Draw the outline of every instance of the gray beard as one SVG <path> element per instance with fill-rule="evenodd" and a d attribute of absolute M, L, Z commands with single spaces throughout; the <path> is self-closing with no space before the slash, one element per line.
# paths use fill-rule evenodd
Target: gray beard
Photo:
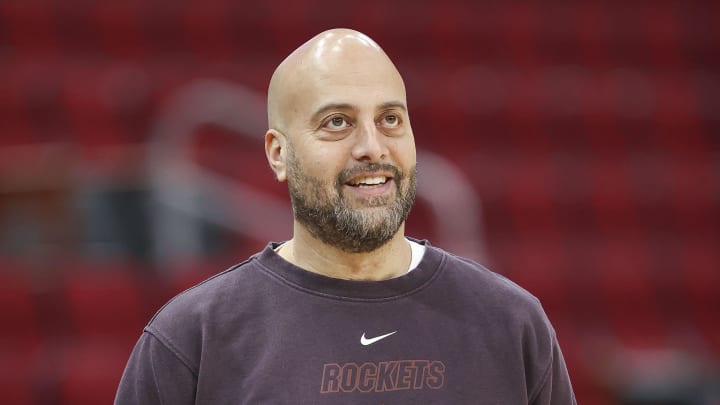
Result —
<path fill-rule="evenodd" d="M 416 173 L 414 168 L 408 177 L 394 166 L 387 164 L 367 164 L 342 171 L 338 176 L 335 186 L 337 193 L 332 197 L 320 179 L 303 175 L 303 171 L 294 156 L 289 154 L 288 188 L 296 220 L 308 230 L 312 236 L 326 244 L 351 253 L 371 252 L 386 244 L 397 232 L 406 219 L 414 202 L 416 191 Z M 393 172 L 393 180 L 397 188 L 395 200 L 387 206 L 389 197 L 378 197 L 366 199 L 367 207 L 356 208 L 349 206 L 342 192 L 343 185 L 358 172 L 375 171 L 380 170 Z"/>

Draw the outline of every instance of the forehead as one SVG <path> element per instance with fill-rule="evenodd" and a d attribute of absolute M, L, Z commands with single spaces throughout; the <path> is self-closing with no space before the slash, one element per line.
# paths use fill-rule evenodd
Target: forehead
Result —
<path fill-rule="evenodd" d="M 405 87 L 401 78 L 392 65 L 388 66 L 382 63 L 376 64 L 361 62 L 356 64 L 320 71 L 316 71 L 314 75 L 308 75 L 304 81 L 300 94 L 303 110 L 310 111 L 315 111 L 329 104 L 345 105 L 349 107 L 362 109 L 369 108 L 381 108 L 389 103 L 406 103 Z"/>

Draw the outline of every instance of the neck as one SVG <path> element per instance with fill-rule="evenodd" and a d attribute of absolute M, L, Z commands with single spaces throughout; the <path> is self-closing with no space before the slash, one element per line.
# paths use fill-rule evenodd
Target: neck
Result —
<path fill-rule="evenodd" d="M 406 273 L 410 263 L 411 257 L 410 247 L 404 237 L 404 223 L 389 242 L 374 251 L 359 253 L 350 253 L 324 243 L 313 237 L 300 225 L 296 223 L 294 227 L 294 237 L 283 245 L 277 253 L 284 259 L 297 266 L 312 272 L 335 278 L 353 280 L 382 280 L 397 277 Z"/>

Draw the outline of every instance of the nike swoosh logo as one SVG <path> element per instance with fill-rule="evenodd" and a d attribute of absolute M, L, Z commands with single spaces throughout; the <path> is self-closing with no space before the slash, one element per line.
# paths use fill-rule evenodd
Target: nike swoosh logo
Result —
<path fill-rule="evenodd" d="M 379 341 L 396 333 L 398 331 L 394 331 L 389 333 L 375 337 L 371 338 L 366 338 L 365 333 L 361 336 L 360 343 L 365 346 L 370 345 Z"/>

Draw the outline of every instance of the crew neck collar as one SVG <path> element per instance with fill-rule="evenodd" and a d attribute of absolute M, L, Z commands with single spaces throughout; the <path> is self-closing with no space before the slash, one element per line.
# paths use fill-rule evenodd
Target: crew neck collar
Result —
<path fill-rule="evenodd" d="M 421 261 L 414 270 L 406 274 L 386 280 L 374 281 L 345 280 L 322 275 L 301 268 L 287 261 L 277 254 L 275 250 L 281 243 L 271 242 L 256 257 L 259 263 L 268 274 L 296 289 L 312 294 L 338 299 L 353 300 L 387 300 L 399 298 L 416 292 L 428 285 L 439 273 L 444 256 L 442 251 L 433 247 L 425 240 L 421 240 L 410 239 L 425 246 L 426 250 Z"/>

